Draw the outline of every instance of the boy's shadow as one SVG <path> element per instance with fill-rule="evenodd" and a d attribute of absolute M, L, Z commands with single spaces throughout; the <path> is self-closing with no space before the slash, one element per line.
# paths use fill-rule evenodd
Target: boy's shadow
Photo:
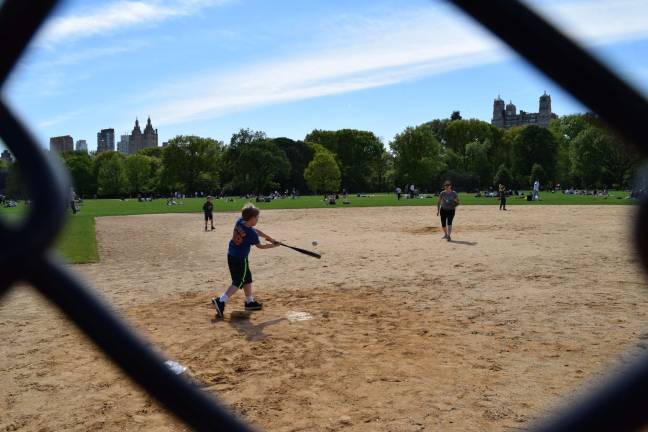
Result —
<path fill-rule="evenodd" d="M 258 341 L 263 340 L 266 336 L 262 331 L 267 327 L 288 319 L 284 317 L 274 319 L 255 324 L 253 324 L 250 319 L 252 313 L 244 311 L 233 311 L 230 316 L 230 318 L 227 322 L 250 341 Z"/>
<path fill-rule="evenodd" d="M 450 243 L 459 244 L 464 245 L 473 246 L 477 245 L 477 242 L 466 241 L 456 240 L 451 240 Z"/>

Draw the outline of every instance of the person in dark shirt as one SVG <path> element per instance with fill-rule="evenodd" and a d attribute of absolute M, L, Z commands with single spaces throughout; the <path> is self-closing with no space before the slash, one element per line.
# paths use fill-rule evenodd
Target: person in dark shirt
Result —
<path fill-rule="evenodd" d="M 503 210 L 506 211 L 506 189 L 504 185 L 500 183 L 499 188 L 499 195 L 500 201 L 499 210 Z"/>
<path fill-rule="evenodd" d="M 441 217 L 442 228 L 444 232 L 443 239 L 446 239 L 449 243 L 451 240 L 452 226 L 456 208 L 459 204 L 459 196 L 457 192 L 452 189 L 452 184 L 448 179 L 444 183 L 444 190 L 440 193 L 437 205 L 437 215 Z"/>
<path fill-rule="evenodd" d="M 212 200 L 213 200 L 212 196 L 208 196 L 206 202 L 204 203 L 202 208 L 204 213 L 205 229 L 205 231 L 208 231 L 208 221 L 212 222 L 211 223 L 211 230 L 213 231 L 215 228 L 213 222 L 213 204 Z"/>
<path fill-rule="evenodd" d="M 216 309 L 218 317 L 223 318 L 224 314 L 225 304 L 232 295 L 239 289 L 243 289 L 246 297 L 244 306 L 246 311 L 261 310 L 263 305 L 254 299 L 252 289 L 252 275 L 249 267 L 248 256 L 253 245 L 260 249 L 268 249 L 281 245 L 272 238 L 255 228 L 258 221 L 260 211 L 251 204 L 247 204 L 242 210 L 242 217 L 237 220 L 233 232 L 233 236 L 229 243 L 228 254 L 228 264 L 232 280 L 231 284 L 228 288 L 220 297 L 212 298 L 212 303 Z M 266 239 L 270 243 L 260 244 L 259 237 Z"/>

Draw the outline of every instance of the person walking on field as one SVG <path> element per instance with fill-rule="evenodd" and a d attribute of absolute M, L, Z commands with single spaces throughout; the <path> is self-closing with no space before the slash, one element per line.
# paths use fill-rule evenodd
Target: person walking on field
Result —
<path fill-rule="evenodd" d="M 535 202 L 535 200 L 540 200 L 539 193 L 540 186 L 539 182 L 540 181 L 536 179 L 533 185 L 533 191 L 532 198 Z"/>
<path fill-rule="evenodd" d="M 437 205 L 437 216 L 441 216 L 441 222 L 444 233 L 443 239 L 446 239 L 449 243 L 451 240 L 452 226 L 456 208 L 459 204 L 459 196 L 457 192 L 452 189 L 452 184 L 448 179 L 444 183 L 444 189 L 439 196 L 439 199 Z"/>
<path fill-rule="evenodd" d="M 499 195 L 500 201 L 499 210 L 503 210 L 506 211 L 506 189 L 504 185 L 500 183 L 499 188 Z"/>

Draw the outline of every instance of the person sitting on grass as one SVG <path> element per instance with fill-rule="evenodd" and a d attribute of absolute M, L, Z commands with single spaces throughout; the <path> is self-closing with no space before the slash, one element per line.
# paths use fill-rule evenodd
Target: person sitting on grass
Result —
<path fill-rule="evenodd" d="M 260 249 L 268 249 L 281 245 L 272 238 L 254 227 L 258 224 L 260 211 L 251 203 L 243 207 L 241 217 L 236 221 L 232 238 L 229 243 L 228 254 L 227 258 L 232 282 L 228 289 L 219 297 L 210 299 L 216 310 L 218 317 L 223 318 L 225 305 L 229 298 L 239 289 L 243 289 L 246 296 L 244 306 L 247 311 L 261 310 L 263 305 L 254 299 L 252 287 L 252 275 L 249 267 L 248 258 L 252 244 Z M 259 235 L 271 243 L 260 244 Z"/>

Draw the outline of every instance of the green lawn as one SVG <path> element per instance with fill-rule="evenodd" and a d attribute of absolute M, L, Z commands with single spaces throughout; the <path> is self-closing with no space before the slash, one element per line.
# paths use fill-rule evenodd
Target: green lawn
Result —
<path fill-rule="evenodd" d="M 70 263 L 87 263 L 99 261 L 96 247 L 95 224 L 95 217 L 143 214 L 172 213 L 200 213 L 205 199 L 199 198 L 178 199 L 182 204 L 167 207 L 165 198 L 148 202 L 139 202 L 134 199 L 123 201 L 116 199 L 86 200 L 81 207 L 81 211 L 76 215 L 71 215 L 65 228 L 58 241 L 57 247 Z M 261 209 L 333 208 L 342 207 L 412 206 L 435 206 L 437 198 L 409 199 L 402 198 L 399 202 L 394 194 L 367 194 L 367 196 L 349 196 L 350 205 L 343 205 L 340 200 L 336 206 L 326 205 L 320 196 L 306 196 L 295 199 L 280 199 L 267 203 L 254 203 Z M 509 197 L 506 205 L 622 205 L 635 204 L 637 201 L 625 199 L 627 193 L 613 190 L 607 198 L 587 196 L 565 195 L 561 193 L 541 193 L 541 202 L 529 202 L 524 199 Z M 234 201 L 215 200 L 215 212 L 239 211 L 248 200 L 235 197 Z M 477 198 L 470 194 L 460 194 L 462 205 L 498 205 L 497 198 Z M 17 208 L 0 208 L 0 215 L 11 220 L 17 219 L 25 210 L 21 203 Z"/>

